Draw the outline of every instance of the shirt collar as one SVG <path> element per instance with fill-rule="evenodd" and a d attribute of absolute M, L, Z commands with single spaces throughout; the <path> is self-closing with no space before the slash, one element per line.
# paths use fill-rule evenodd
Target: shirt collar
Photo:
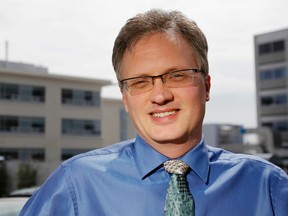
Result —
<path fill-rule="evenodd" d="M 162 166 L 165 161 L 169 160 L 169 158 L 161 154 L 155 150 L 148 144 L 138 135 L 135 141 L 135 161 L 139 171 L 142 179 L 146 178 L 150 174 L 158 168 Z M 181 157 L 179 158 L 189 165 L 192 170 L 206 183 L 208 178 L 209 164 L 208 153 L 208 149 L 204 143 L 203 136 L 198 145 Z"/>
<path fill-rule="evenodd" d="M 209 158 L 207 146 L 205 144 L 202 135 L 202 138 L 198 145 L 197 145 L 191 150 L 181 157 L 178 159 L 180 159 L 190 166 L 190 167 L 194 172 L 197 175 L 201 178 L 203 182 L 207 183 L 208 179 L 209 167 Z"/>
<path fill-rule="evenodd" d="M 143 179 L 149 175 L 151 173 L 157 168 L 161 166 L 168 158 L 155 150 L 148 144 L 138 135 L 136 138 L 135 143 L 135 153 L 134 151 L 135 157 L 135 161 L 139 171 L 142 178 Z"/>

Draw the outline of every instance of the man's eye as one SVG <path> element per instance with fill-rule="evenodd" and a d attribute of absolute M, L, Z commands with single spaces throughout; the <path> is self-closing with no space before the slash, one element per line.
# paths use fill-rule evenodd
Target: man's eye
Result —
<path fill-rule="evenodd" d="M 134 80 L 130 83 L 130 87 L 137 88 L 142 88 L 146 86 L 149 82 L 148 80 L 144 79 L 136 79 L 138 80 Z"/>
<path fill-rule="evenodd" d="M 187 78 L 187 74 L 183 73 L 172 73 L 168 78 L 168 79 L 178 81 L 180 81 Z"/>

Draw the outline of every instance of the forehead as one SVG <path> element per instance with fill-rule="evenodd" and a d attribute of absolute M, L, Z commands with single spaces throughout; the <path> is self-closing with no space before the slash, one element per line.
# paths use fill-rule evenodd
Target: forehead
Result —
<path fill-rule="evenodd" d="M 198 66 L 195 53 L 192 47 L 185 39 L 181 37 L 176 33 L 170 33 L 156 33 L 148 35 L 138 40 L 133 46 L 126 50 L 123 57 L 122 74 L 122 78 L 124 78 L 141 75 L 155 75 L 166 72 L 170 70 L 189 68 Z"/>

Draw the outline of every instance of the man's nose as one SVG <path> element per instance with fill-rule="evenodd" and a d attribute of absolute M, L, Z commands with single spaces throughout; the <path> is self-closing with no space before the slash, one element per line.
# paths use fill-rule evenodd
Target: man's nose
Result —
<path fill-rule="evenodd" d="M 161 105 L 166 103 L 172 100 L 173 100 L 174 97 L 172 92 L 170 88 L 167 87 L 163 81 L 162 77 L 156 77 L 158 78 L 154 78 L 153 83 L 153 87 L 151 91 L 150 99 L 151 103 L 156 103 Z"/>

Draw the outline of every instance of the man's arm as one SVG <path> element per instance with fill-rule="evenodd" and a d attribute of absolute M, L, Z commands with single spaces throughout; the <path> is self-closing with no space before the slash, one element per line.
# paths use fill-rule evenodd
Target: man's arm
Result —
<path fill-rule="evenodd" d="M 27 202 L 21 211 L 20 216 L 38 216 L 51 215 L 55 216 L 72 215 L 78 215 L 77 208 L 77 204 L 70 178 L 66 169 L 65 166 L 61 166 L 57 169 L 56 169 L 43 185 L 41 186 L 39 190 L 35 192 L 32 196 Z"/>
<path fill-rule="evenodd" d="M 272 193 L 273 204 L 276 216 L 287 216 L 288 214 L 288 175 L 283 171 L 281 171 L 279 176 L 278 178 L 278 182 L 277 182 L 275 194 Z"/>

